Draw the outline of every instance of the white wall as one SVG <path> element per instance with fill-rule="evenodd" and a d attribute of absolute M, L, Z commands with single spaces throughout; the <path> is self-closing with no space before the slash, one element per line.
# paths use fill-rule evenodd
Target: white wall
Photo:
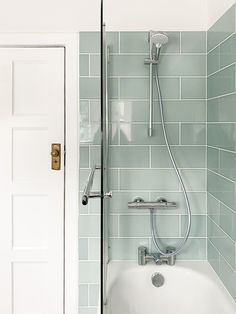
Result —
<path fill-rule="evenodd" d="M 208 0 L 208 28 L 209 28 L 225 13 L 236 1 L 234 0 Z"/>
<path fill-rule="evenodd" d="M 143 29 L 147 30 L 151 29 L 164 30 L 206 30 L 207 18 L 207 4 L 206 0 L 131 0 L 106 0 L 106 14 L 105 12 L 107 26 L 109 29 L 116 30 L 128 30 L 126 29 L 137 30 Z"/>
<path fill-rule="evenodd" d="M 81 30 L 98 30 L 100 19 L 100 0 L 0 0 L 0 32 L 75 32 Z M 150 29 L 177 30 L 205 30 L 207 23 L 207 0 L 104 0 L 106 12 L 105 17 L 108 30 L 146 30 Z"/>

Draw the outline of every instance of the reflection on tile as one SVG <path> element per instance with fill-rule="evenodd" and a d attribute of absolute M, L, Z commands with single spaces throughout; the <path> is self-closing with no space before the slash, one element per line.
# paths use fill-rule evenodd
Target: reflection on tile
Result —
<path fill-rule="evenodd" d="M 153 145 L 159 145 L 164 144 L 164 140 L 162 128 L 160 124 L 154 124 L 153 127 L 154 132 L 154 136 L 150 137 L 148 137 L 148 131 L 147 133 L 148 126 L 143 124 L 122 123 L 120 126 L 120 136 L 121 144 L 138 145 L 146 144 Z M 171 144 L 178 144 L 179 142 L 179 128 L 178 124 L 171 124 L 167 125 L 167 133 Z"/>
<path fill-rule="evenodd" d="M 206 51 L 206 32 L 193 32 L 188 31 L 184 32 L 181 32 L 181 52 L 188 53 L 205 53 Z"/>

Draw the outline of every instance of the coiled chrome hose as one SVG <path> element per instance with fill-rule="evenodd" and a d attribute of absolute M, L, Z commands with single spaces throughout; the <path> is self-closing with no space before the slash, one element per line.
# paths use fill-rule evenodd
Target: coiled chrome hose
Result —
<path fill-rule="evenodd" d="M 155 70 L 155 78 L 157 89 L 159 101 L 160 114 L 163 133 L 165 142 L 168 152 L 171 161 L 174 169 L 179 181 L 184 197 L 187 209 L 188 217 L 188 226 L 187 226 L 185 235 L 183 239 L 176 250 L 170 253 L 163 252 L 158 243 L 156 237 L 157 239 L 156 233 L 156 229 L 154 221 L 154 210 L 150 208 L 150 221 L 152 238 L 155 246 L 158 251 L 159 252 L 164 256 L 168 257 L 176 255 L 181 252 L 188 239 L 191 227 L 191 210 L 188 197 L 185 186 L 177 166 L 173 155 L 170 146 L 167 135 L 164 116 L 163 107 L 162 97 L 159 79 L 158 70 L 158 65 L 156 65 Z"/>

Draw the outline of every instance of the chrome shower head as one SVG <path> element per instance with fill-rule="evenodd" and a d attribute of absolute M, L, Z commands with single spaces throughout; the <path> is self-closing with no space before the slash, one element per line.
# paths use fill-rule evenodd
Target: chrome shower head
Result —
<path fill-rule="evenodd" d="M 160 48 L 164 45 L 168 43 L 168 36 L 165 34 L 160 32 L 156 33 L 152 32 L 150 34 L 150 40 L 151 44 L 157 46 L 155 47 Z"/>
<path fill-rule="evenodd" d="M 153 56 L 155 60 L 159 60 L 161 50 L 162 46 L 168 43 L 168 37 L 165 33 L 159 32 L 150 31 L 149 35 L 150 51 L 150 57 Z"/>

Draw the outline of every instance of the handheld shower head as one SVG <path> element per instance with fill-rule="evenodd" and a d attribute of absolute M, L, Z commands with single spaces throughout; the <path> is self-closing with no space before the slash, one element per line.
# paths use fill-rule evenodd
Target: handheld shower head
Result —
<path fill-rule="evenodd" d="M 162 46 L 168 43 L 168 36 L 166 34 L 159 32 L 158 33 L 150 31 L 150 44 L 153 50 L 153 45 L 156 49 L 156 57 L 158 61 L 159 57 L 161 49 Z"/>
<path fill-rule="evenodd" d="M 168 43 L 168 36 L 166 34 L 162 33 L 154 33 L 152 34 L 150 39 L 152 44 L 156 46 L 157 48 L 161 48 L 163 44 L 164 45 Z"/>

